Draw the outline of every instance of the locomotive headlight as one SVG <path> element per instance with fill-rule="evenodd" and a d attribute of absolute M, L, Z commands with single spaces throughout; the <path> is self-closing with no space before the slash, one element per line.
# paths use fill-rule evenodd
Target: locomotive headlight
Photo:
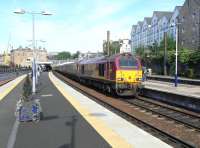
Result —
<path fill-rule="evenodd" d="M 141 78 L 136 78 L 136 81 L 141 81 L 143 79 Z"/>
<path fill-rule="evenodd" d="M 121 81 L 125 80 L 123 79 L 125 78 L 119 78 L 116 80 Z"/>

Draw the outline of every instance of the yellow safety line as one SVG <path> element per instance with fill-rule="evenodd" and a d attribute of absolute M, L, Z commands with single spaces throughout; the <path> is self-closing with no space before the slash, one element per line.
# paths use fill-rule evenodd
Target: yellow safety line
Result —
<path fill-rule="evenodd" d="M 6 95 L 7 95 L 21 82 L 26 76 L 27 75 L 23 75 L 17 78 L 12 81 L 11 81 L 7 83 L 12 83 L 12 85 L 4 90 L 1 94 L 0 92 L 0 101 L 4 99 Z M 5 85 L 1 86 L 2 87 Z"/>
<path fill-rule="evenodd" d="M 89 109 L 88 109 L 79 103 L 75 98 L 70 95 L 70 94 L 71 93 L 66 91 L 58 80 L 56 80 L 52 73 L 49 73 L 49 77 L 52 82 L 61 93 L 72 105 L 86 120 L 105 140 L 114 148 L 131 148 L 132 146 L 119 135 L 106 125 L 107 124 L 103 121 L 102 120 L 90 115 L 90 113 Z"/>

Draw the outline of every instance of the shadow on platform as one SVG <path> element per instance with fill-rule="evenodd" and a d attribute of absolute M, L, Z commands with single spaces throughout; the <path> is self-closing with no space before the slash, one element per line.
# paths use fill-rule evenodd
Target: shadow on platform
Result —
<path fill-rule="evenodd" d="M 42 121 L 54 120 L 59 118 L 59 116 L 55 115 L 51 115 L 53 116 L 46 116 L 45 118 L 45 115 L 42 119 Z"/>
<path fill-rule="evenodd" d="M 90 113 L 89 116 L 97 116 L 95 117 L 107 116 L 107 115 L 103 113 L 97 113 L 99 112 L 95 113 Z"/>
<path fill-rule="evenodd" d="M 70 144 L 65 144 L 59 147 L 57 148 L 72 148 Z"/>
<path fill-rule="evenodd" d="M 71 116 L 71 121 L 67 121 L 66 124 L 66 126 L 70 126 L 71 128 L 71 136 L 70 143 L 68 144 L 61 145 L 61 146 L 57 148 L 75 148 L 75 143 L 76 143 L 75 139 L 75 135 L 76 131 L 75 133 L 76 125 L 76 123 L 78 119 L 77 118 L 76 116 Z"/>

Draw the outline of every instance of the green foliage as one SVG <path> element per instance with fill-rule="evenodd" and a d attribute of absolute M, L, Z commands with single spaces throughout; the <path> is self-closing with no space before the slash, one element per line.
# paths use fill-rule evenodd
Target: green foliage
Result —
<path fill-rule="evenodd" d="M 194 69 L 190 68 L 186 71 L 186 76 L 190 78 L 193 78 L 194 76 Z"/>
<path fill-rule="evenodd" d="M 120 42 L 118 41 L 112 41 L 113 42 L 110 42 L 109 46 L 111 56 L 112 55 L 120 52 Z M 103 45 L 103 49 L 104 55 L 107 55 L 108 53 L 107 48 L 108 44 L 107 46 L 107 41 L 104 41 Z"/>
<path fill-rule="evenodd" d="M 29 97 L 32 93 L 32 87 L 31 82 L 29 76 L 30 75 L 27 75 L 23 86 L 23 97 L 25 101 L 28 101 L 29 99 Z"/>
<path fill-rule="evenodd" d="M 157 56 L 159 52 L 159 47 L 157 42 L 156 42 L 154 43 L 153 44 L 151 49 L 151 53 L 153 56 Z"/>
<path fill-rule="evenodd" d="M 145 60 L 148 56 L 151 61 L 155 61 L 162 62 L 162 61 L 164 57 L 164 51 L 165 43 L 163 39 L 160 43 L 160 44 L 159 46 L 157 42 L 156 42 L 151 46 L 146 47 L 148 48 L 141 47 L 136 49 L 136 54 L 141 57 L 144 62 Z M 172 38 L 168 37 L 167 38 L 167 52 L 168 62 L 170 62 L 170 65 L 174 60 L 175 56 L 174 52 L 175 54 L 175 42 Z"/>
<path fill-rule="evenodd" d="M 58 55 L 56 55 L 56 59 L 59 60 L 64 60 L 72 58 L 71 57 L 71 53 L 69 52 L 64 52 L 66 51 L 58 53 Z"/>
<path fill-rule="evenodd" d="M 190 64 L 195 65 L 195 64 L 199 64 L 200 62 L 200 51 L 194 50 L 196 51 L 193 51 L 190 55 Z"/>
<path fill-rule="evenodd" d="M 170 65 L 174 64 L 175 58 L 175 49 L 170 50 L 172 51 L 167 51 L 167 56 L 168 62 Z"/>
<path fill-rule="evenodd" d="M 141 57 L 143 59 L 145 55 L 145 51 L 144 47 L 138 47 L 140 48 L 136 48 L 136 50 L 135 50 L 137 55 Z"/>
<path fill-rule="evenodd" d="M 111 55 L 116 54 L 114 53 L 119 53 L 120 51 L 120 46 L 119 41 L 113 41 L 110 45 L 110 49 Z"/>
<path fill-rule="evenodd" d="M 167 51 L 171 51 L 175 49 L 176 47 L 176 42 L 172 39 L 174 38 L 168 37 L 167 38 Z M 164 39 L 160 42 L 159 51 L 164 51 L 165 47 L 165 40 Z"/>
<path fill-rule="evenodd" d="M 58 55 L 56 55 L 56 59 L 58 60 L 62 60 L 73 59 L 78 58 L 80 54 L 80 51 L 76 51 L 76 53 L 72 54 L 69 52 L 64 52 L 66 51 L 58 53 Z"/>
<path fill-rule="evenodd" d="M 165 46 L 165 42 L 163 39 L 158 46 L 158 43 L 155 43 L 151 46 L 145 47 L 147 48 L 141 47 L 136 49 L 136 53 L 142 60 L 143 65 L 146 66 L 150 67 L 154 67 L 153 71 L 157 73 L 158 74 L 163 71 L 164 54 Z M 196 76 L 194 75 L 198 75 L 197 71 L 199 71 L 193 67 L 197 67 L 200 62 L 200 50 L 192 50 L 185 48 L 179 48 L 178 51 L 178 65 L 182 67 L 179 68 L 179 75 L 180 73 L 183 77 L 184 76 L 192 78 Z M 172 75 L 174 74 L 175 66 L 175 56 L 176 42 L 172 39 L 174 38 L 167 37 L 167 58 L 168 72 Z"/>
<path fill-rule="evenodd" d="M 183 64 L 188 64 L 190 60 L 191 54 L 191 53 L 187 48 L 183 48 L 184 49 L 180 49 L 178 52 L 178 57 L 179 61 Z"/>
<path fill-rule="evenodd" d="M 75 59 L 79 57 L 80 53 L 80 51 L 78 51 L 72 55 L 72 58 Z"/>

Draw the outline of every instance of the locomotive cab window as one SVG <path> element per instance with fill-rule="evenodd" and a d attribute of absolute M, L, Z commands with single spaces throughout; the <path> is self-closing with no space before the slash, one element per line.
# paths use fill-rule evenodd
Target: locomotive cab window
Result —
<path fill-rule="evenodd" d="M 126 68 L 137 68 L 137 60 L 132 57 L 133 56 L 126 55 L 125 56 L 121 56 L 119 60 L 119 65 L 122 69 L 123 67 Z"/>

